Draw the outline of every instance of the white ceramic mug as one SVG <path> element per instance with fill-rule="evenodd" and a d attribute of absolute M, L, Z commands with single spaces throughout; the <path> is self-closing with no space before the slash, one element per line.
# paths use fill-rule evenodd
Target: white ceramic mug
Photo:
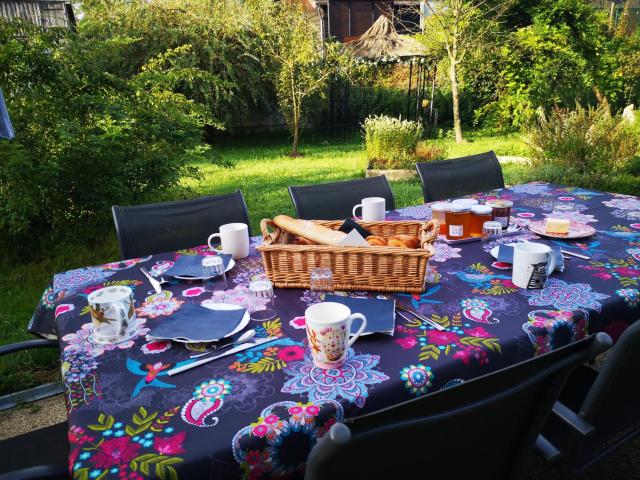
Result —
<path fill-rule="evenodd" d="M 318 367 L 324 369 L 338 368 L 346 361 L 348 349 L 362 333 L 365 329 L 367 323 L 364 315 L 357 313 L 352 314 L 349 308 L 342 304 L 334 302 L 321 302 L 308 307 L 305 312 L 307 336 L 314 364 Z M 358 318 L 362 320 L 362 324 L 357 333 L 350 336 L 352 321 Z"/>
<path fill-rule="evenodd" d="M 128 340 L 138 333 L 138 324 L 135 314 L 133 293 L 130 287 L 122 286 L 108 286 L 92 292 L 88 297 L 93 328 L 93 338 L 96 343 L 105 344 L 114 344 Z"/>
<path fill-rule="evenodd" d="M 249 236 L 247 224 L 241 223 L 231 223 L 220 226 L 219 232 L 209 236 L 208 241 L 209 248 L 213 250 L 212 240 L 217 237 L 221 239 L 221 245 L 223 253 L 227 254 L 231 254 L 234 259 L 239 259 L 247 257 L 249 254 Z"/>
<path fill-rule="evenodd" d="M 362 210 L 362 220 L 367 222 L 384 221 L 385 217 L 386 203 L 384 198 L 380 197 L 368 197 L 362 199 L 362 203 L 354 206 L 352 212 L 353 217 L 356 217 L 356 210 L 361 207 Z"/>
<path fill-rule="evenodd" d="M 556 266 L 556 260 L 552 250 L 549 246 L 539 243 L 526 242 L 519 243 L 514 246 L 512 281 L 517 287 L 529 289 L 538 289 L 543 288 L 548 276 L 553 272 Z"/>

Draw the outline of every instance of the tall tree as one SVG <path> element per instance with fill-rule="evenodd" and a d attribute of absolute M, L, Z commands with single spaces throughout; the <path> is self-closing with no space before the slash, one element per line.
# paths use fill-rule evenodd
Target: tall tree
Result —
<path fill-rule="evenodd" d="M 291 156 L 299 156 L 299 142 L 305 119 L 305 107 L 310 99 L 315 96 L 324 96 L 329 79 L 346 57 L 340 53 L 339 45 L 330 43 L 323 44 L 318 28 L 313 21 L 312 12 L 306 9 L 303 2 L 266 0 L 254 12 L 262 18 L 254 24 L 259 28 L 263 52 L 263 60 L 266 76 L 274 86 L 279 106 L 284 116 L 293 138 L 291 150 Z"/>
<path fill-rule="evenodd" d="M 448 74 L 452 97 L 453 122 L 456 142 L 463 142 L 463 136 L 460 113 L 460 78 L 466 56 L 469 50 L 485 42 L 491 37 L 496 36 L 500 31 L 498 20 L 507 10 L 510 0 L 502 1 L 478 0 L 440 0 L 436 2 L 426 2 L 428 16 L 424 23 L 424 34 L 420 36 L 421 40 L 431 48 L 445 50 L 449 65 Z"/>

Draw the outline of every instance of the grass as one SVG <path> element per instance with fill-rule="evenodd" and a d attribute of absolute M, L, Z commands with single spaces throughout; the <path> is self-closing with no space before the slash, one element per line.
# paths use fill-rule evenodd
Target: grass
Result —
<path fill-rule="evenodd" d="M 228 169 L 204 162 L 197 165 L 203 174 L 199 180 L 184 180 L 184 186 L 190 189 L 193 195 L 219 194 L 241 189 L 247 201 L 253 235 L 259 234 L 259 220 L 280 213 L 294 214 L 286 186 L 326 182 L 362 177 L 366 165 L 361 138 L 325 140 L 308 135 L 302 146 L 305 157 L 294 158 L 288 157 L 289 145 L 286 136 L 270 135 L 221 139 L 216 148 L 225 158 L 234 162 L 236 167 Z M 0 343 L 9 343 L 32 338 L 25 328 L 44 289 L 50 282 L 54 273 L 84 266 L 99 264 L 116 259 L 118 254 L 114 232 L 109 231 L 100 243 L 89 245 L 84 243 L 53 245 L 45 258 L 32 259 L 20 264 L 0 264 L 0 289 L 3 293 L 3 300 L 0 304 Z M 57 355 L 51 351 L 34 351 L 0 358 L 0 393 L 27 387 L 52 377 L 52 369 L 57 369 Z M 516 135 L 498 137 L 469 134 L 467 143 L 458 145 L 450 140 L 436 140 L 448 148 L 448 156 L 455 157 L 494 149 L 498 155 L 525 155 L 526 149 Z M 417 180 L 394 182 L 392 186 L 398 207 L 422 203 L 421 183 Z M 508 164 L 503 167 L 506 183 L 518 183 L 528 171 L 524 165 Z"/>

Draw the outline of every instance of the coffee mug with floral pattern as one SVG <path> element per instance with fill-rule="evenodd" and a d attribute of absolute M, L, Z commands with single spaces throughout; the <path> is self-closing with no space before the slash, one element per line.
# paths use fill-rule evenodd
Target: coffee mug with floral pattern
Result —
<path fill-rule="evenodd" d="M 349 348 L 362 333 L 365 329 L 367 322 L 365 316 L 359 313 L 352 314 L 349 308 L 341 303 L 331 302 L 322 302 L 313 305 L 306 309 L 305 314 L 307 335 L 314 363 L 317 367 L 325 369 L 338 368 L 345 362 Z M 356 319 L 361 319 L 361 326 L 354 335 L 350 335 L 352 322 Z"/>
<path fill-rule="evenodd" d="M 97 290 L 88 295 L 88 299 L 93 327 L 93 339 L 96 343 L 107 344 L 119 343 L 128 340 L 137 334 L 138 325 L 135 313 L 133 293 L 130 287 L 114 285 Z"/>

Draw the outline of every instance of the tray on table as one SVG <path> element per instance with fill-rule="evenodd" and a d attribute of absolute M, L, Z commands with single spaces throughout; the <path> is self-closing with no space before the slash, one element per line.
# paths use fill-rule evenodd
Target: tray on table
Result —
<path fill-rule="evenodd" d="M 263 245 L 256 247 L 262 257 L 266 274 L 277 288 L 310 288 L 310 270 L 319 267 L 332 269 L 334 290 L 346 290 L 419 293 L 424 291 L 425 275 L 429 258 L 435 254 L 433 243 L 437 238 L 439 224 L 436 220 L 424 221 L 400 221 L 358 222 L 361 226 L 375 235 L 386 237 L 399 234 L 415 235 L 420 239 L 421 247 L 416 249 L 372 246 L 364 247 L 352 247 L 317 245 L 298 245 L 290 244 L 294 236 L 278 227 L 269 219 L 263 219 L 260 224 L 264 241 Z M 343 224 L 343 220 L 310 220 L 315 223 L 336 230 Z"/>

